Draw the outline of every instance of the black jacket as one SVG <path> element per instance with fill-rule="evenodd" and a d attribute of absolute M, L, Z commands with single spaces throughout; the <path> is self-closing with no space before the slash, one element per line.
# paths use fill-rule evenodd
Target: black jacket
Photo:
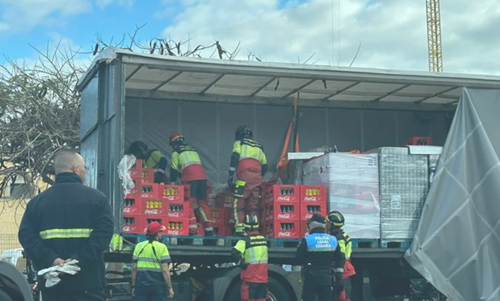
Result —
<path fill-rule="evenodd" d="M 334 252 L 308 252 L 306 239 L 303 237 L 296 251 L 296 259 L 297 263 L 306 267 L 310 269 L 320 269 L 329 270 L 335 265 L 343 268 L 345 263 L 345 257 L 341 251 L 339 245 Z M 310 234 L 317 233 L 325 233 L 325 229 L 321 228 L 315 228 L 310 231 Z"/>
<path fill-rule="evenodd" d="M 72 173 L 61 173 L 56 176 L 55 185 L 33 198 L 28 204 L 21 223 L 18 236 L 21 244 L 37 270 L 51 267 L 55 258 L 67 259 L 71 258 L 79 261 L 80 272 L 74 276 L 66 275 L 61 276 L 61 282 L 55 286 L 53 290 L 60 290 L 81 291 L 91 289 L 100 289 L 105 287 L 105 269 L 103 254 L 109 245 L 114 229 L 112 212 L 106 196 L 97 190 L 83 185 L 79 177 Z M 45 282 L 43 277 L 38 277 L 40 287 L 43 291 Z"/>

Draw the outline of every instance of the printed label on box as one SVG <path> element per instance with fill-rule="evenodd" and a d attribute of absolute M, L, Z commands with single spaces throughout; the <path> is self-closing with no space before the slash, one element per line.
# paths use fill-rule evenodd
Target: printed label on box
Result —
<path fill-rule="evenodd" d="M 396 210 L 401 210 L 401 195 L 391 195 L 391 209 Z"/>

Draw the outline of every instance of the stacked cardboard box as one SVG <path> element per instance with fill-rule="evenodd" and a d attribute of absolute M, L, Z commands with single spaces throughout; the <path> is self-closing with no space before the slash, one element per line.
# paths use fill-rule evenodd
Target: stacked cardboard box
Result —
<path fill-rule="evenodd" d="M 328 204 L 328 211 L 336 210 L 342 213 L 346 220 L 345 230 L 352 238 L 375 239 L 380 238 L 380 217 L 379 194 L 378 157 L 376 154 L 358 154 L 336 153 L 329 153 L 324 155 L 314 158 L 303 164 L 303 184 L 321 184 L 327 187 Z"/>
<path fill-rule="evenodd" d="M 407 147 L 382 147 L 368 152 L 379 154 L 379 161 L 381 208 L 381 240 L 394 241 L 409 240 L 413 238 L 419 221 L 428 190 L 429 180 L 429 164 L 427 155 L 417 155 L 409 154 Z"/>

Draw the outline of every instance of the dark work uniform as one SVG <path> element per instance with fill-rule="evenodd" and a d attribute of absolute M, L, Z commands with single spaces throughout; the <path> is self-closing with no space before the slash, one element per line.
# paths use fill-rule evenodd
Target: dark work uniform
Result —
<path fill-rule="evenodd" d="M 55 184 L 50 188 L 34 197 L 28 204 L 21 223 L 18 236 L 21 244 L 37 270 L 51 267 L 56 257 L 65 260 L 71 258 L 79 261 L 78 266 L 82 269 L 75 275 L 61 275 L 61 282 L 50 288 L 45 288 L 45 278 L 38 276 L 38 283 L 42 293 L 43 301 L 75 301 L 106 300 L 105 291 L 105 266 L 103 258 L 103 253 L 108 247 L 113 234 L 113 221 L 111 209 L 106 196 L 99 191 L 83 185 L 80 178 L 74 173 L 61 173 L 56 176 Z"/>
<path fill-rule="evenodd" d="M 303 290 L 302 301 L 316 301 L 331 300 L 332 296 L 332 266 L 335 263 L 343 267 L 345 258 L 342 254 L 335 237 L 325 233 L 325 228 L 315 228 L 311 230 L 309 235 L 302 239 L 296 253 L 296 259 L 303 267 Z"/>

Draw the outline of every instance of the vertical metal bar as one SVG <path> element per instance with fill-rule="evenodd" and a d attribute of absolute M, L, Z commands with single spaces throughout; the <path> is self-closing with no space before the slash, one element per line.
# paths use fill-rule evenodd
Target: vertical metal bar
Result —
<path fill-rule="evenodd" d="M 220 158 L 220 151 L 221 147 L 220 136 L 220 105 L 218 101 L 216 104 L 216 112 L 215 116 L 216 120 L 216 154 L 217 152 L 216 161 L 216 169 L 217 179 L 218 183 L 223 183 L 220 181 L 222 181 L 220 177 L 221 171 L 223 170 L 221 165 Z"/>
<path fill-rule="evenodd" d="M 398 111 L 394 111 L 395 117 L 395 138 L 396 144 L 394 145 L 398 146 L 400 145 L 399 138 L 399 113 Z"/>
<path fill-rule="evenodd" d="M 361 152 L 365 151 L 365 145 L 364 141 L 365 137 L 364 128 L 364 112 L 362 109 L 360 112 L 360 140 L 361 138 L 360 145 L 360 150 Z"/>
<path fill-rule="evenodd" d="M 324 109 L 325 113 L 325 140 L 326 144 L 325 145 L 329 147 L 330 145 L 330 138 L 329 127 L 330 129 L 329 120 L 329 114 L 330 108 L 326 108 Z"/>
<path fill-rule="evenodd" d="M 109 144 L 110 146 L 114 140 L 114 154 L 111 160 L 111 170 L 109 170 L 110 181 L 109 182 L 112 188 L 114 188 L 114 193 L 110 197 L 114 205 L 113 209 L 115 220 L 115 233 L 120 233 L 122 226 L 122 212 L 120 204 L 124 197 L 122 187 L 116 179 L 115 174 L 116 169 L 119 162 L 124 155 L 125 141 L 125 113 L 126 115 L 125 106 L 125 77 L 124 66 L 121 60 L 117 60 L 115 64 L 115 69 L 113 81 L 114 81 L 114 93 L 113 98 L 115 106 L 115 115 L 113 125 L 114 123 L 114 135 L 115 139 L 110 139 Z"/>

